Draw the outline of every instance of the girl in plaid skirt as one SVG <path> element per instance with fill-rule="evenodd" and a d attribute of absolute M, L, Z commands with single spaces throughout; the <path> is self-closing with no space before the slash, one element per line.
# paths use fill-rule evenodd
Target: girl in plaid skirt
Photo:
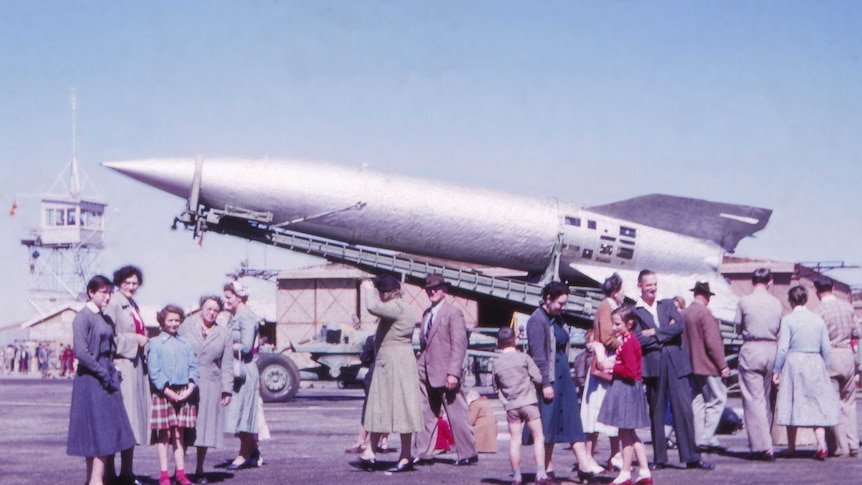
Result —
<path fill-rule="evenodd" d="M 168 470 L 168 444 L 172 443 L 176 467 L 176 479 L 179 484 L 188 485 L 192 483 L 184 472 L 185 432 L 194 430 L 196 423 L 197 407 L 191 398 L 199 378 L 197 362 L 192 346 L 188 341 L 177 335 L 177 331 L 185 316 L 182 309 L 174 305 L 168 305 L 157 313 L 157 319 L 162 329 L 160 335 L 148 343 L 148 371 L 153 392 L 152 397 L 153 401 L 151 427 L 157 450 L 160 470 L 159 485 L 171 485 L 171 480 Z"/>

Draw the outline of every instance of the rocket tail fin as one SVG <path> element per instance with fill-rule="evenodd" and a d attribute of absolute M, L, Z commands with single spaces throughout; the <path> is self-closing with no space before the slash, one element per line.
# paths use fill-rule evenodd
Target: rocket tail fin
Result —
<path fill-rule="evenodd" d="M 773 210 L 748 206 L 715 202 L 698 199 L 658 194 L 651 194 L 608 204 L 591 207 L 585 209 L 596 213 L 694 237 L 713 241 L 729 252 L 733 252 L 740 240 L 745 237 L 751 236 L 765 227 Z"/>

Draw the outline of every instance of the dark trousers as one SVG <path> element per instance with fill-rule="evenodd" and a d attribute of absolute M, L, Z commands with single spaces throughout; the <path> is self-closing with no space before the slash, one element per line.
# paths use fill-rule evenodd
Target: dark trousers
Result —
<path fill-rule="evenodd" d="M 654 450 L 654 462 L 664 464 L 668 463 L 667 448 L 667 441 L 664 430 L 667 405 L 670 403 L 680 459 L 682 463 L 696 462 L 701 459 L 697 446 L 694 431 L 694 421 L 692 407 L 692 390 L 689 376 L 678 376 L 672 364 L 668 361 L 662 361 L 660 377 L 644 377 L 643 381 L 647 390 L 647 398 L 650 410 L 651 420 L 651 434 Z"/>

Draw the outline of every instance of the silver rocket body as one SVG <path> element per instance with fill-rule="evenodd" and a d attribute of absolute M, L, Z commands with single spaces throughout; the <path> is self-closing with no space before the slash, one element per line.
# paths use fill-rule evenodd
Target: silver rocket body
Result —
<path fill-rule="evenodd" d="M 682 286 L 693 284 L 694 278 L 716 282 L 715 274 L 727 249 L 732 250 L 740 238 L 764 227 L 771 211 L 740 206 L 664 196 L 653 196 L 587 209 L 551 198 L 530 197 L 511 193 L 325 163 L 292 160 L 220 158 L 179 158 L 110 162 L 105 165 L 128 176 L 182 198 L 189 199 L 196 176 L 199 183 L 198 203 L 208 208 L 223 209 L 229 206 L 271 215 L 271 225 L 287 225 L 290 230 L 350 243 L 469 263 L 509 268 L 542 275 L 551 270 L 564 280 L 588 277 L 599 282 L 616 270 L 622 274 L 631 289 L 634 275 L 642 268 L 687 277 Z M 693 224 L 685 217 L 690 201 L 703 204 L 713 220 L 731 227 L 752 226 L 731 238 L 710 233 L 708 238 L 698 237 L 705 224 Z M 617 215 L 640 212 L 651 213 L 666 211 L 668 216 L 657 219 L 642 215 L 630 221 Z M 680 226 L 683 233 L 665 229 Z M 645 219 L 658 228 L 638 222 Z"/>

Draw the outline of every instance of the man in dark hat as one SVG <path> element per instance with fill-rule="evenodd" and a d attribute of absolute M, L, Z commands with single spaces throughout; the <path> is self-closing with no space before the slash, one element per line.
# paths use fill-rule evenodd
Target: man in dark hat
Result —
<path fill-rule="evenodd" d="M 415 448 L 418 465 L 431 463 L 434 444 L 431 439 L 437 426 L 441 406 L 445 409 L 454 438 L 457 455 L 456 465 L 469 465 L 478 462 L 477 451 L 470 421 L 469 409 L 461 387 L 463 365 L 467 348 L 467 331 L 463 312 L 445 299 L 448 288 L 442 274 L 431 274 L 426 277 L 425 290 L 432 305 L 423 313 L 420 329 L 420 344 L 421 352 L 417 360 L 425 428 L 415 436 Z"/>
<path fill-rule="evenodd" d="M 691 290 L 694 295 L 694 302 L 682 312 L 685 325 L 684 339 L 690 354 L 693 373 L 693 385 L 694 395 L 692 406 L 696 441 L 700 452 L 715 452 L 724 450 L 720 445 L 716 436 L 716 431 L 727 400 L 727 388 L 722 379 L 729 375 L 729 368 L 725 360 L 724 345 L 718 323 L 707 306 L 713 294 L 707 282 L 697 282 Z"/>

